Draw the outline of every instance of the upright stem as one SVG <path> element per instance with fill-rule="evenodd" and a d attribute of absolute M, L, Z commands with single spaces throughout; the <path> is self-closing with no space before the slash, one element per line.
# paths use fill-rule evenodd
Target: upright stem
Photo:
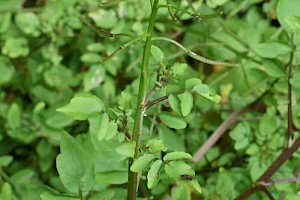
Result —
<path fill-rule="evenodd" d="M 290 58 L 288 66 L 288 99 L 289 103 L 288 104 L 288 146 L 290 146 L 294 139 L 293 131 L 292 116 L 292 87 L 290 81 L 292 77 L 292 69 L 294 54 L 295 47 L 294 46 L 294 35 L 295 34 L 291 33 L 291 51 Z"/>
<path fill-rule="evenodd" d="M 149 34 L 146 41 L 144 48 L 142 64 L 141 69 L 140 82 L 139 86 L 138 99 L 136 110 L 136 114 L 132 137 L 132 140 L 136 142 L 134 158 L 129 160 L 128 177 L 128 183 L 127 200 L 136 200 L 138 187 L 138 177 L 136 173 L 130 171 L 130 167 L 134 161 L 138 158 L 140 145 L 140 138 L 141 130 L 143 122 L 144 110 L 144 101 L 146 96 L 146 92 L 148 80 L 148 67 L 150 55 L 151 45 L 151 39 L 155 22 L 156 15 L 158 10 L 158 6 L 159 0 L 154 0 L 152 7 L 152 10 L 149 22 L 147 33 Z"/>

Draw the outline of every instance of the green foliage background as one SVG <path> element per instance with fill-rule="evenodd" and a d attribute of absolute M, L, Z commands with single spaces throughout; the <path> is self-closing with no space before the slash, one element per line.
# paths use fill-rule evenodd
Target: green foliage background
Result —
<path fill-rule="evenodd" d="M 84 196 L 89 193 L 88 199 L 100 199 L 104 196 L 108 199 L 124 199 L 126 195 L 127 172 L 128 168 L 126 158 L 130 153 L 120 144 L 124 139 L 124 132 L 131 134 L 133 123 L 133 110 L 136 106 L 143 42 L 137 42 L 119 53 L 111 60 L 104 64 L 98 62 L 129 40 L 123 37 L 112 38 L 102 37 L 84 25 L 77 17 L 81 15 L 87 16 L 98 27 L 113 33 L 125 32 L 140 35 L 146 31 L 151 10 L 150 1 L 125 1 L 110 7 L 99 7 L 99 0 L 40 0 L 32 1 L 8 0 L 0 2 L 0 155 L 1 188 L 0 199 L 6 200 L 23 199 L 21 200 L 80 199 L 75 195 L 78 191 L 77 184 L 57 174 L 56 162 L 64 163 L 57 167 L 66 173 L 79 164 L 85 171 L 80 171 L 87 179 L 81 189 Z M 172 21 L 167 9 L 159 9 L 154 35 L 172 38 L 200 55 L 216 60 L 225 60 L 241 64 L 241 67 L 229 68 L 205 64 L 189 57 L 175 45 L 162 41 L 152 41 L 159 48 L 157 54 L 163 56 L 166 67 L 181 65 L 171 73 L 180 75 L 184 72 L 175 70 L 185 68 L 184 77 L 200 79 L 222 97 L 220 103 L 216 104 L 200 96 L 193 95 L 192 100 L 189 95 L 169 97 L 169 101 L 148 110 L 143 129 L 142 147 L 151 147 L 151 141 L 158 139 L 165 143 L 157 148 L 161 151 L 165 148 L 169 151 L 184 151 L 193 155 L 217 128 L 232 112 L 244 108 L 256 100 L 266 91 L 269 91 L 257 104 L 246 111 L 200 161 L 194 164 L 197 179 L 202 187 L 201 195 L 183 185 L 178 184 L 163 173 L 157 186 L 150 190 L 146 189 L 146 183 L 141 190 L 140 197 L 150 195 L 157 199 L 163 199 L 169 196 L 173 199 L 232 199 L 253 182 L 269 167 L 287 144 L 287 66 L 291 50 L 288 30 L 295 32 L 296 49 L 294 54 L 293 77 L 290 81 L 293 92 L 293 122 L 295 138 L 299 137 L 300 121 L 300 89 L 299 16 L 289 18 L 283 29 L 277 21 L 276 10 L 277 1 L 249 0 L 206 0 L 201 6 L 201 1 L 193 1 L 194 9 L 203 14 L 210 14 L 222 10 L 224 14 L 220 17 L 199 20 L 179 11 L 174 11 L 180 20 L 176 22 Z M 90 102 L 80 105 L 83 112 L 98 112 L 105 108 L 110 118 L 114 117 L 119 129 L 118 136 L 111 140 L 91 140 L 89 123 L 94 123 L 92 117 L 88 121 L 77 121 L 55 110 L 68 104 L 71 98 L 78 95 L 91 97 L 91 93 L 101 99 L 101 103 Z M 298 199 L 299 183 L 272 184 L 269 189 L 275 198 Z M 273 179 L 293 177 L 299 163 L 300 153 L 296 152 L 290 160 L 274 175 Z M 154 51 L 150 63 L 151 73 L 149 91 L 155 83 L 158 67 L 156 63 L 158 59 Z M 182 110 L 175 110 L 183 97 L 192 102 L 193 108 L 186 107 Z M 169 2 L 191 12 L 190 1 L 174 1 Z M 262 199 L 267 198 L 261 193 L 257 193 L 248 199 Z M 170 113 L 184 116 L 170 121 Z M 280 11 L 279 21 L 283 21 L 287 11 Z M 298 3 L 291 1 L 292 9 L 300 10 Z M 83 120 L 81 114 L 76 120 Z M 128 121 L 124 127 L 124 117 Z M 141 180 L 147 179 L 144 173 Z M 160 97 L 159 91 L 154 98 Z M 74 137 L 69 136 L 66 131 Z"/>

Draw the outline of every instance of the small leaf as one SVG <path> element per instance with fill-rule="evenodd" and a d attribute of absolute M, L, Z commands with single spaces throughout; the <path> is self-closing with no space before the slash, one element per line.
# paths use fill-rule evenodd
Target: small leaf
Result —
<path fill-rule="evenodd" d="M 9 182 L 8 184 L 7 182 L 3 184 L 0 195 L 0 199 L 3 200 L 13 200 L 13 198 L 11 197 L 13 197 L 11 185 L 10 187 Z"/>
<path fill-rule="evenodd" d="M 87 119 L 94 114 L 99 112 L 102 111 L 102 103 L 100 99 L 99 100 L 96 96 L 90 95 L 86 95 L 88 96 L 79 96 L 72 98 L 69 104 L 63 107 L 57 109 L 58 112 L 61 112 L 70 117 L 76 120 L 85 120 Z"/>
<path fill-rule="evenodd" d="M 191 79 L 187 79 L 185 82 L 185 89 L 188 90 L 192 89 L 195 85 L 203 83 L 202 82 L 200 79 L 196 78 L 189 78 Z"/>
<path fill-rule="evenodd" d="M 15 38 L 10 38 L 6 40 L 2 49 L 2 53 L 9 56 L 11 58 L 16 58 L 22 56 L 24 56 L 23 57 L 28 55 L 30 50 L 28 46 L 28 42 L 25 38 L 21 37 L 13 37 Z"/>
<path fill-rule="evenodd" d="M 182 114 L 183 116 L 187 116 L 191 112 L 193 105 L 193 98 L 192 94 L 187 91 L 185 91 L 182 96 L 181 101 L 181 108 Z"/>
<path fill-rule="evenodd" d="M 177 114 L 182 115 L 181 111 L 180 102 L 179 98 L 178 97 L 171 94 L 170 96 L 169 94 L 168 100 L 171 107 Z"/>
<path fill-rule="evenodd" d="M 117 133 L 118 131 L 118 127 L 116 123 L 112 121 L 110 121 L 106 132 L 105 140 L 109 140 L 113 138 Z"/>
<path fill-rule="evenodd" d="M 171 68 L 172 76 L 173 74 L 174 78 L 182 78 L 185 74 L 188 68 L 188 65 L 185 63 L 175 63 Z"/>
<path fill-rule="evenodd" d="M 108 132 L 109 130 L 108 131 L 109 122 L 109 118 L 107 113 L 103 113 L 100 118 L 99 126 L 97 135 L 97 139 L 99 140 L 103 140 L 105 138 L 107 130 Z"/>
<path fill-rule="evenodd" d="M 4 84 L 5 84 L 10 81 L 13 76 L 13 75 L 15 71 L 15 69 L 13 65 L 9 59 L 5 57 L 1 56 L 0 57 L 0 74 L 5 74 L 5 76 L 0 76 L 0 86 Z"/>
<path fill-rule="evenodd" d="M 162 164 L 162 160 L 156 160 L 152 165 L 149 171 L 148 170 L 147 178 L 148 182 L 147 183 L 148 188 L 151 189 L 155 187 L 159 181 L 159 175 Z"/>
<path fill-rule="evenodd" d="M 151 48 L 151 53 L 154 58 L 155 59 L 157 63 L 162 63 L 164 59 L 164 55 L 160 48 L 154 45 L 152 45 Z"/>
<path fill-rule="evenodd" d="M 7 116 L 7 121 L 10 128 L 13 129 L 20 127 L 21 123 L 21 112 L 19 107 L 18 104 L 14 103 L 13 103 L 8 111 Z"/>
<path fill-rule="evenodd" d="M 270 43 L 264 43 L 256 44 L 253 48 L 254 51 L 260 56 L 264 58 L 275 58 L 282 55 L 286 55 L 290 53 L 291 50 L 290 47 L 284 44 L 277 42 L 272 42 Z"/>
<path fill-rule="evenodd" d="M 119 147 L 116 148 L 116 152 L 121 155 L 128 157 L 134 157 L 135 147 L 136 143 L 133 141 L 130 141 L 122 143 Z"/>
<path fill-rule="evenodd" d="M 165 166 L 165 171 L 170 177 L 175 179 L 176 180 L 181 180 L 181 175 L 190 175 L 194 176 L 195 174 L 194 170 L 191 167 L 191 166 L 182 161 L 169 161 Z"/>
<path fill-rule="evenodd" d="M 213 102 L 218 103 L 221 101 L 221 97 L 218 95 L 213 93 L 208 86 L 209 85 L 203 84 L 198 84 L 193 87 L 193 91 L 197 92 L 198 94 L 207 99 Z"/>
<path fill-rule="evenodd" d="M 156 139 L 150 139 L 149 141 L 148 139 L 147 146 L 148 147 L 150 152 L 153 153 L 164 151 L 168 150 L 167 149 L 166 146 L 162 140 Z"/>
<path fill-rule="evenodd" d="M 187 182 L 187 184 L 195 189 L 198 193 L 202 193 L 202 191 L 201 187 L 199 183 L 196 179 L 194 179 L 192 180 Z"/>
<path fill-rule="evenodd" d="M 171 114 L 166 112 L 161 112 L 163 113 L 159 114 L 159 117 L 163 123 L 167 125 L 168 127 L 176 129 L 182 129 L 186 128 L 187 125 L 185 121 L 181 117 L 175 116 Z"/>
<path fill-rule="evenodd" d="M 181 160 L 182 159 L 191 159 L 192 157 L 189 153 L 183 152 L 173 152 L 166 154 L 163 158 L 164 161 Z"/>
<path fill-rule="evenodd" d="M 145 169 L 151 162 L 154 158 L 154 155 L 152 154 L 146 154 L 140 157 L 136 160 L 133 163 L 130 168 L 131 171 L 134 172 L 139 172 Z"/>

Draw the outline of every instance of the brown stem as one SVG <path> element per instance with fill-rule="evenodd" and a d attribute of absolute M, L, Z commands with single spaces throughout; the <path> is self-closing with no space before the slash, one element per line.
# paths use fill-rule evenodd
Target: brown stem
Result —
<path fill-rule="evenodd" d="M 238 111 L 233 112 L 214 132 L 204 144 L 204 145 L 201 146 L 195 154 L 194 154 L 192 159 L 195 163 L 199 161 L 206 153 L 216 142 L 224 133 L 229 127 L 232 123 L 236 121 L 242 114 L 246 112 L 247 109 L 245 108 Z"/>

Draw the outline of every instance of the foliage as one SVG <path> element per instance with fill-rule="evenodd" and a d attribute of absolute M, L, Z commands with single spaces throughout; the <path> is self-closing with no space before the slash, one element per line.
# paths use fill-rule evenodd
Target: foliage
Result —
<path fill-rule="evenodd" d="M 138 180 L 139 184 L 138 199 L 170 199 L 174 200 L 203 199 L 244 199 L 239 194 L 253 184 L 250 199 L 297 199 L 299 170 L 298 140 L 300 125 L 300 111 L 298 107 L 300 100 L 300 55 L 298 50 L 300 41 L 299 15 L 300 5 L 297 0 L 241 0 L 233 1 L 219 0 L 195 1 L 189 0 L 111 1 L 107 2 L 94 0 L 38 0 L 34 1 L 10 0 L 0 2 L 0 42 L 1 46 L 0 65 L 0 199 L 11 200 L 71 200 L 124 199 L 131 199 Z"/>

